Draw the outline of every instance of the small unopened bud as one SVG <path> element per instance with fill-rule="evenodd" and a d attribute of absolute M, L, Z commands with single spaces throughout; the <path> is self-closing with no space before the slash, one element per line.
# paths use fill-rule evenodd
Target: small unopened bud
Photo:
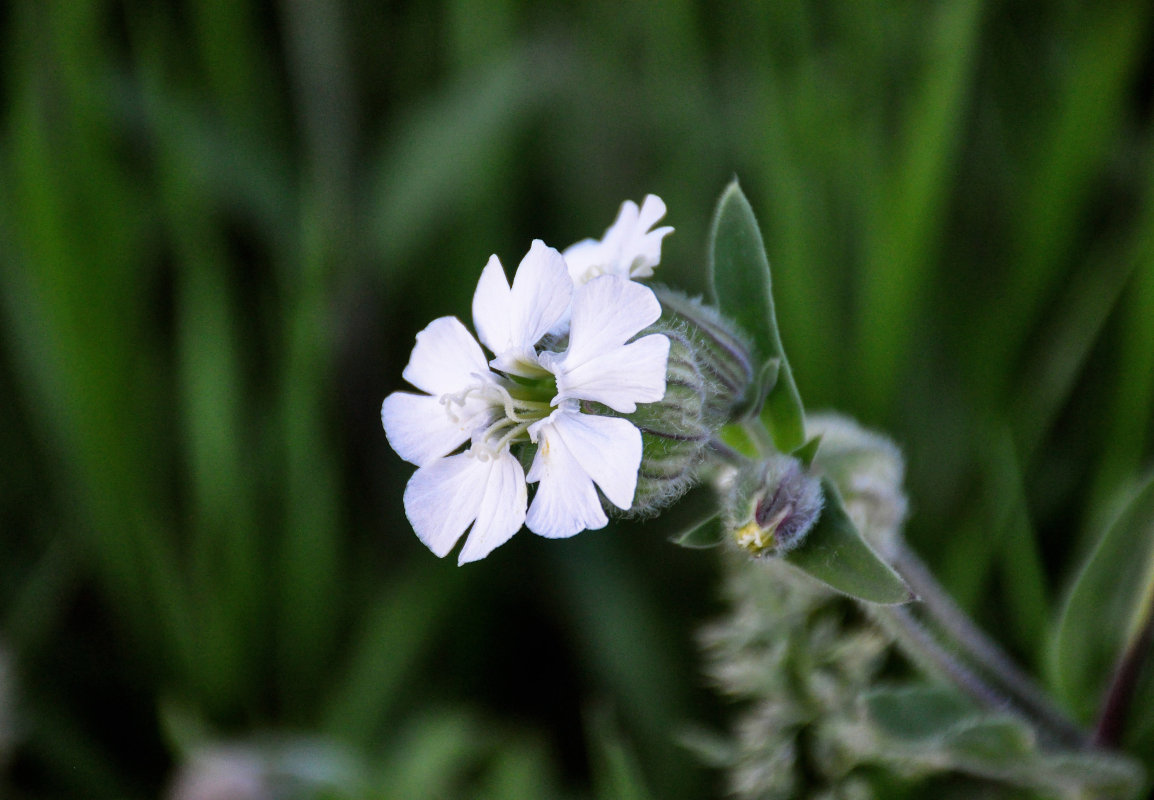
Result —
<path fill-rule="evenodd" d="M 727 525 L 737 545 L 755 556 L 780 555 L 797 546 L 816 522 L 823 504 L 823 496 L 818 478 L 808 474 L 797 459 L 786 456 L 777 456 L 761 462 L 750 462 L 747 468 L 735 471 L 729 478 L 723 511 Z"/>
<path fill-rule="evenodd" d="M 829 477 L 838 488 L 849 516 L 870 543 L 884 553 L 890 551 L 906 517 L 908 505 L 903 489 L 904 463 L 900 450 L 886 437 L 863 428 L 850 418 L 828 413 L 810 416 L 807 420 L 807 433 L 822 437 L 813 466 L 815 472 Z"/>
<path fill-rule="evenodd" d="M 663 312 L 659 325 L 680 331 L 693 353 L 693 357 L 704 382 L 704 419 L 715 429 L 734 420 L 750 404 L 750 393 L 754 390 L 755 362 L 750 342 L 734 325 L 714 308 L 666 287 L 656 286 L 654 290 L 662 306 Z"/>

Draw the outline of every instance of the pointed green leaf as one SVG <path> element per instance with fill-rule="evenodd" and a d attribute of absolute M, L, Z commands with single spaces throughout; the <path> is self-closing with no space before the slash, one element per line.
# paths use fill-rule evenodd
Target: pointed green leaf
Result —
<path fill-rule="evenodd" d="M 1154 586 L 1154 481 L 1153 477 L 1129 496 L 1078 574 L 1062 610 L 1050 654 L 1050 678 L 1059 695 L 1081 720 L 1089 721 L 1113 672 L 1114 666 L 1139 624 L 1143 613 L 1148 613 Z M 1135 707 L 1154 702 L 1154 697 L 1136 702 Z"/>
<path fill-rule="evenodd" d="M 799 460 L 807 470 L 811 467 L 816 457 L 823 437 L 819 435 L 810 439 L 803 445 L 795 451 L 792 455 Z"/>
<path fill-rule="evenodd" d="M 862 699 L 870 720 L 887 736 L 903 740 L 918 741 L 934 736 L 945 730 L 954 726 L 978 710 L 974 703 L 957 691 L 942 686 L 917 685 L 888 687 L 871 690 Z"/>
<path fill-rule="evenodd" d="M 803 445 L 805 439 L 803 406 L 782 346 L 775 315 L 770 267 L 759 228 L 751 206 L 735 180 L 724 191 L 717 205 L 711 232 L 709 254 L 710 282 L 714 300 L 721 311 L 734 320 L 752 339 L 758 355 L 764 365 L 773 359 L 780 359 L 778 374 L 761 411 L 761 418 L 770 431 L 779 450 L 788 453 Z"/>
<path fill-rule="evenodd" d="M 707 532 L 698 530 L 719 518 L 720 508 L 717 496 L 714 490 L 707 486 L 697 486 L 689 491 L 672 506 L 662 512 L 660 516 L 642 523 L 647 529 L 651 527 L 660 531 L 674 543 L 689 547 L 702 547 L 713 546 L 700 542 Z"/>
<path fill-rule="evenodd" d="M 721 544 L 724 540 L 726 529 L 720 514 L 704 521 L 699 525 L 672 538 L 672 542 L 681 546 L 693 549 L 705 549 L 715 547 Z"/>
<path fill-rule="evenodd" d="M 836 487 L 827 479 L 822 479 L 822 487 L 825 497 L 825 505 L 817 522 L 798 546 L 788 552 L 784 559 L 838 591 L 861 600 L 883 604 L 899 604 L 912 600 L 913 596 L 906 584 L 866 543 L 848 516 Z"/>
<path fill-rule="evenodd" d="M 936 751 L 953 762 L 967 764 L 972 768 L 980 766 L 987 770 L 1000 770 L 1017 765 L 1030 756 L 1035 747 L 1036 736 L 1028 724 L 1013 716 L 982 711 L 956 690 L 938 686 L 889 687 L 872 691 L 864 698 L 870 719 L 884 737 L 930 752 Z"/>

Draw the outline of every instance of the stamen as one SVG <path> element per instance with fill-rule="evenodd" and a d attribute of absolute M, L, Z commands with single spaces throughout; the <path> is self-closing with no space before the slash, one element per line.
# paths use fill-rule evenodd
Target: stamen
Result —
<path fill-rule="evenodd" d="M 479 399 L 495 411 L 500 408 L 504 413 L 482 431 L 472 435 L 472 444 L 468 451 L 483 462 L 495 457 L 516 442 L 530 440 L 529 428 L 535 423 L 547 417 L 554 409 L 549 400 L 538 400 L 515 396 L 510 392 L 519 390 L 518 385 L 505 385 L 485 375 L 475 373 L 476 383 L 456 393 L 446 393 L 439 398 L 452 422 L 461 423 L 465 416 L 461 411 L 471 399 Z"/>
<path fill-rule="evenodd" d="M 462 416 L 452 410 L 454 405 L 462 407 L 471 397 L 478 397 L 494 405 L 502 405 L 507 420 L 517 423 L 534 421 L 546 415 L 551 409 L 550 403 L 513 397 L 507 388 L 497 383 L 482 381 L 456 393 L 448 393 L 441 396 L 440 400 L 453 422 L 460 422 Z"/>

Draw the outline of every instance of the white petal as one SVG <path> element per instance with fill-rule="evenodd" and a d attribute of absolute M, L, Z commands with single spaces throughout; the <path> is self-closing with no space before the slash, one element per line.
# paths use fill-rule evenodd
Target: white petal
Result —
<path fill-rule="evenodd" d="M 649 230 L 654 224 L 665 216 L 666 212 L 666 206 L 662 199 L 657 195 L 649 194 L 644 199 L 638 215 L 637 227 L 640 231 L 645 232 Z"/>
<path fill-rule="evenodd" d="M 603 273 L 601 268 L 608 262 L 609 258 L 601 241 L 589 238 L 576 243 L 565 249 L 562 254 L 565 259 L 570 276 L 576 286 L 580 286 Z"/>
<path fill-rule="evenodd" d="M 384 400 L 381 411 L 382 422 L 390 445 L 403 459 L 421 467 L 451 452 L 467 441 L 474 431 L 493 422 L 496 411 L 492 406 L 479 399 L 471 398 L 462 405 L 453 405 L 453 416 L 439 397 L 395 391 Z"/>
<path fill-rule="evenodd" d="M 490 371 L 483 352 L 476 341 L 460 321 L 454 317 L 443 317 L 435 320 L 419 333 L 408 364 L 402 374 L 409 383 L 431 395 L 439 396 L 449 393 L 456 393 L 477 382 L 476 374 L 489 375 Z"/>
<path fill-rule="evenodd" d="M 553 402 L 557 404 L 569 399 L 581 399 L 599 402 L 621 413 L 633 413 L 637 403 L 657 402 L 663 398 L 666 390 L 666 372 L 670 340 L 663 334 L 651 334 L 631 343 L 608 351 L 570 369 L 563 361 L 556 373 L 557 394 Z"/>
<path fill-rule="evenodd" d="M 638 206 L 631 199 L 622 203 L 617 217 L 613 223 L 604 233 L 602 240 L 607 252 L 614 260 L 618 259 L 624 245 L 633 235 L 636 228 L 639 215 Z"/>
<path fill-rule="evenodd" d="M 626 201 L 621 205 L 617 218 L 605 232 L 601 240 L 587 239 L 570 246 L 563 252 L 573 281 L 578 286 L 604 274 L 615 275 L 629 279 L 653 276 L 653 268 L 660 263 L 662 239 L 674 230 L 667 226 L 652 231 L 648 230 L 666 214 L 666 207 L 660 197 L 651 194 L 646 197 L 641 208 L 631 201 Z"/>
<path fill-rule="evenodd" d="M 554 425 L 547 422 L 538 429 L 538 450 L 526 480 L 540 483 L 526 519 L 527 526 L 535 533 L 548 538 L 569 537 L 587 529 L 599 529 L 608 522 L 591 478 L 574 456 Z"/>
<path fill-rule="evenodd" d="M 563 359 L 570 369 L 620 346 L 660 317 L 661 307 L 655 295 L 648 287 L 616 276 L 606 275 L 593 280 L 579 288 L 573 299 L 569 346 Z"/>
<path fill-rule="evenodd" d="M 404 494 L 404 503 L 406 514 L 419 539 L 438 557 L 443 557 L 451 550 L 465 530 L 476 518 L 483 501 L 491 470 L 494 462 L 477 459 L 468 452 L 437 460 L 419 468 L 408 482 Z"/>
<path fill-rule="evenodd" d="M 591 478 L 612 503 L 623 510 L 628 510 L 632 504 L 642 455 L 642 437 L 637 427 L 625 419 L 578 413 L 558 413 L 552 417 L 555 437 L 561 441 L 585 473 Z"/>
<path fill-rule="evenodd" d="M 473 307 L 474 321 L 483 342 L 496 356 L 490 363 L 495 368 L 507 373 L 536 378 L 546 373 L 539 365 L 533 346 L 560 321 L 567 312 L 572 296 L 573 286 L 562 255 L 539 240 L 535 240 L 520 265 L 510 289 L 495 255 L 487 264 L 475 293 Z"/>
<path fill-rule="evenodd" d="M 527 489 L 524 471 L 518 460 L 507 451 L 492 460 L 492 466 L 475 522 L 459 556 L 459 565 L 484 558 L 494 549 L 509 540 L 524 523 L 526 515 Z"/>
<path fill-rule="evenodd" d="M 652 231 L 648 230 L 666 214 L 665 203 L 655 195 L 647 195 L 641 208 L 634 228 L 623 243 L 620 257 L 627 276 L 633 278 L 645 278 L 653 275 L 653 267 L 660 264 L 662 239 L 674 230 L 671 226 L 666 226 Z"/>
<path fill-rule="evenodd" d="M 541 240 L 534 240 L 529 251 L 520 264 L 512 286 L 511 299 L 511 343 L 518 347 L 531 347 L 548 332 L 559 317 L 566 311 L 572 298 L 573 286 L 568 274 L 564 258 L 554 249 L 545 245 Z"/>
<path fill-rule="evenodd" d="M 480 341 L 493 352 L 498 354 L 507 349 L 511 338 L 510 329 L 510 298 L 511 290 L 498 257 L 493 254 L 483 270 L 473 297 L 472 308 L 473 319 Z"/>

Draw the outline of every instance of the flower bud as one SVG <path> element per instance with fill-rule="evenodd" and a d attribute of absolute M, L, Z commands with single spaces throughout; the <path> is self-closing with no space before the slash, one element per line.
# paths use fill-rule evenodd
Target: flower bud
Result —
<path fill-rule="evenodd" d="M 848 514 L 866 539 L 883 553 L 890 551 L 907 514 L 908 504 L 903 490 L 904 464 L 900 451 L 889 439 L 863 428 L 850 418 L 828 413 L 810 416 L 807 420 L 807 431 L 812 435 L 821 435 L 821 441 L 813 467 L 815 472 L 829 477 L 839 489 Z"/>
<path fill-rule="evenodd" d="M 728 477 L 723 508 L 724 519 L 738 546 L 755 556 L 780 555 L 797 546 L 816 522 L 824 502 L 819 479 L 806 473 L 799 460 L 786 456 L 776 456 L 761 462 L 749 462 L 746 468 L 736 470 Z"/>
<path fill-rule="evenodd" d="M 714 308 L 666 287 L 654 286 L 654 291 L 662 305 L 663 313 L 658 324 L 670 329 L 679 329 L 692 350 L 694 359 L 704 382 L 704 402 L 703 415 L 708 424 L 714 429 L 735 420 L 750 402 L 750 394 L 754 389 L 754 358 L 751 345 L 743 334 Z"/>

